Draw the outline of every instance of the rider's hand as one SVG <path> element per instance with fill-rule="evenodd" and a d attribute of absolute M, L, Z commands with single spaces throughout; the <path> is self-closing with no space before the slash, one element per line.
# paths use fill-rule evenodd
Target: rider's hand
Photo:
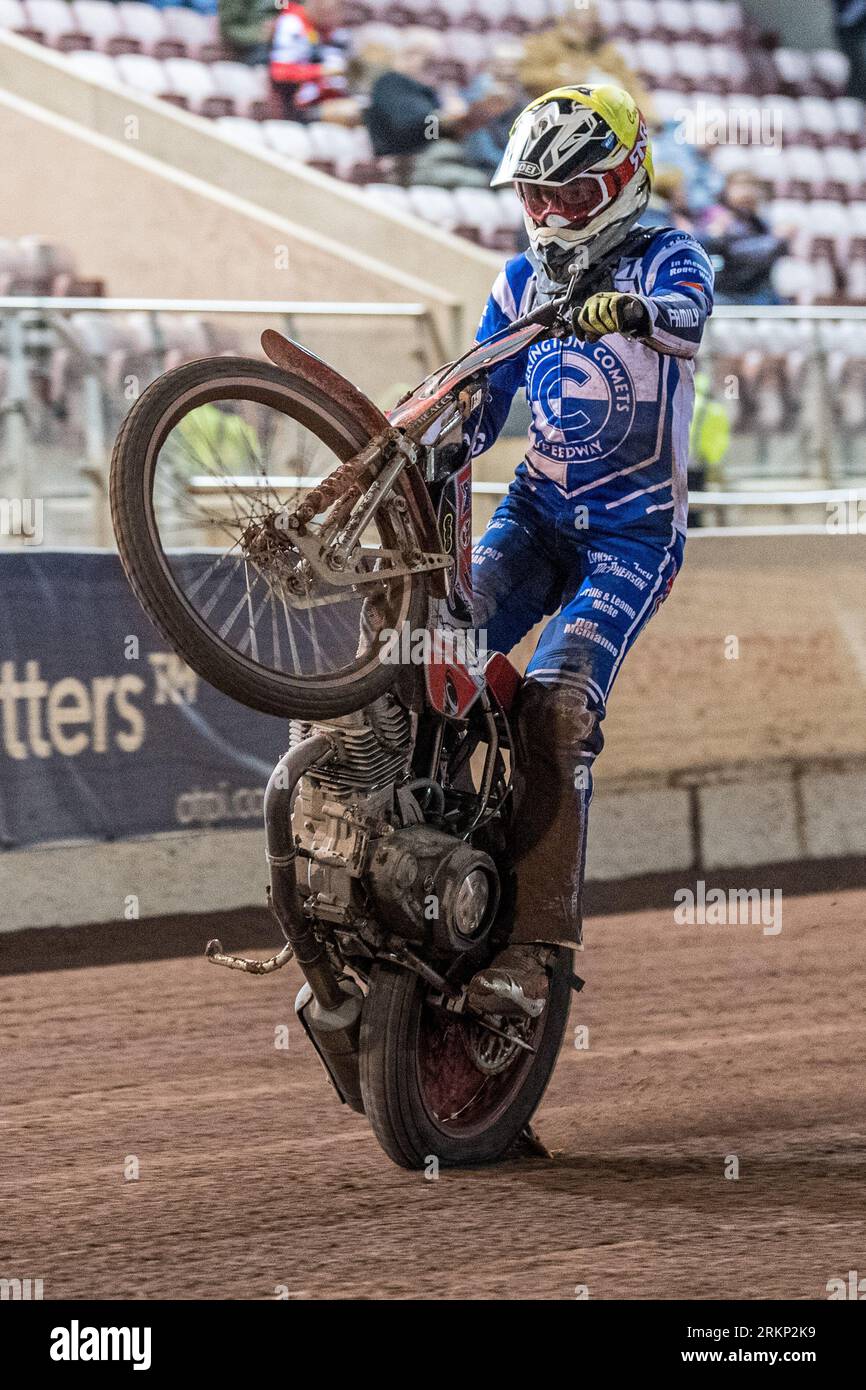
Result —
<path fill-rule="evenodd" d="M 620 292 L 595 293 L 584 304 L 577 318 L 576 329 L 587 341 L 594 342 L 606 334 L 621 333 L 631 336 L 640 336 L 648 331 L 650 326 L 649 314 L 646 307 L 638 297 Z"/>

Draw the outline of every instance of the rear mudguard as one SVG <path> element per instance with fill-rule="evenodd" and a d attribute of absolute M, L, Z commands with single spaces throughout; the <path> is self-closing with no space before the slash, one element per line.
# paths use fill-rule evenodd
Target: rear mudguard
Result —
<path fill-rule="evenodd" d="M 331 398 L 343 410 L 352 416 L 371 438 L 390 428 L 388 419 L 378 407 L 346 378 L 317 356 L 273 329 L 266 329 L 261 336 L 261 345 L 268 358 L 283 371 L 303 377 Z M 442 548 L 436 516 L 426 485 L 416 464 L 408 463 L 404 471 L 409 493 L 408 499 L 421 549 L 433 552 Z M 445 573 L 438 571 L 429 575 L 434 596 L 444 597 L 446 590 Z"/>

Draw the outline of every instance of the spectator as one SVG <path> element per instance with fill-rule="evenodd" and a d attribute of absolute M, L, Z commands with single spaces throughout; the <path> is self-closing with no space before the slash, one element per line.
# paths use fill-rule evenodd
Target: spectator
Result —
<path fill-rule="evenodd" d="M 466 101 L 479 113 L 484 102 L 489 113 L 488 119 L 469 132 L 464 141 L 464 154 L 469 163 L 492 177 L 504 154 L 512 125 L 529 100 L 528 95 L 520 84 L 518 72 L 523 55 L 523 45 L 516 39 L 505 39 L 494 45 L 490 66 L 477 76 L 466 91 Z"/>
<path fill-rule="evenodd" d="M 678 169 L 668 167 L 656 170 L 647 208 L 638 220 L 639 225 L 650 227 L 657 226 L 668 226 L 692 233 L 694 232 L 694 221 L 688 204 L 685 181 L 682 172 Z"/>
<path fill-rule="evenodd" d="M 252 65 L 266 64 L 269 59 L 271 40 L 277 17 L 273 0 L 219 0 L 218 8 L 220 32 L 224 42 L 230 50 L 234 59 Z"/>
<path fill-rule="evenodd" d="M 853 96 L 866 100 L 866 0 L 833 0 L 837 38 L 841 50 L 848 58 L 850 63 L 849 92 Z"/>
<path fill-rule="evenodd" d="M 697 236 L 714 261 L 716 273 L 716 302 L 723 304 L 771 304 L 780 302 L 772 282 L 771 273 L 777 261 L 788 253 L 787 237 L 776 236 L 758 210 L 764 195 L 764 185 L 747 170 L 728 175 L 720 202 L 708 210 L 699 223 Z"/>
<path fill-rule="evenodd" d="M 682 207 L 695 216 L 705 213 L 721 196 L 724 180 L 702 149 L 684 138 L 684 122 L 671 119 L 652 131 L 651 138 L 654 163 L 657 175 L 665 171 L 675 171 L 680 174 L 682 183 Z"/>
<path fill-rule="evenodd" d="M 282 7 L 274 27 L 270 57 L 271 84 L 284 119 L 309 120 L 323 100 L 345 97 L 347 93 L 346 70 L 347 33 L 339 28 L 339 8 L 335 0 L 297 0 Z"/>
<path fill-rule="evenodd" d="M 547 29 L 528 37 L 525 44 L 525 56 L 520 68 L 520 78 L 523 86 L 531 99 L 557 87 L 579 84 L 609 82 L 626 90 L 633 98 L 646 119 L 651 122 L 654 112 L 653 104 L 648 90 L 626 61 L 617 45 L 609 40 L 596 10 L 592 7 Z"/>
<path fill-rule="evenodd" d="M 364 118 L 376 157 L 396 157 L 399 181 L 450 187 L 487 185 L 490 176 L 468 164 L 461 141 L 465 133 L 490 113 L 484 102 L 471 106 L 454 96 L 445 104 L 436 89 L 421 79 L 429 68 L 435 42 L 432 34 L 429 41 L 420 33 L 412 36 L 393 57 L 393 66 L 380 74 L 373 84 Z"/>

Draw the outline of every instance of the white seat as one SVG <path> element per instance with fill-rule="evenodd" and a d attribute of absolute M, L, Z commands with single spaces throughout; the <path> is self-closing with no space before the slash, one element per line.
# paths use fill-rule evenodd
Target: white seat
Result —
<path fill-rule="evenodd" d="M 849 148 L 842 146 L 833 146 L 823 151 L 823 157 L 826 167 L 828 179 L 853 187 L 861 185 L 866 181 L 866 161 L 861 160 L 858 154 Z"/>
<path fill-rule="evenodd" d="M 267 148 L 268 144 L 266 134 L 261 123 L 246 117 L 236 116 L 222 116 L 217 118 L 217 125 L 221 133 L 234 142 L 245 147 L 255 149 Z"/>
<path fill-rule="evenodd" d="M 799 101 L 793 97 L 781 95 L 765 95 L 760 102 L 762 118 L 766 126 L 783 135 L 786 144 L 796 144 L 803 131 L 804 116 Z M 741 100 L 746 104 L 751 100 L 745 95 Z"/>
<path fill-rule="evenodd" d="M 825 49 L 812 51 L 812 59 L 813 69 L 820 80 L 839 94 L 844 94 L 847 89 L 850 75 L 850 61 L 846 55 L 837 49 Z"/>
<path fill-rule="evenodd" d="M 39 29 L 50 40 L 55 40 L 65 35 L 78 31 L 72 8 L 65 0 L 27 0 L 26 10 L 28 18 L 32 26 Z"/>
<path fill-rule="evenodd" d="M 333 164 L 339 176 L 344 177 L 355 163 L 355 151 L 356 147 L 352 132 L 344 127 L 326 122 L 314 122 L 307 126 L 312 160 Z"/>
<path fill-rule="evenodd" d="M 207 65 L 216 92 L 232 99 L 242 105 L 266 99 L 268 93 L 267 68 L 247 65 L 239 62 L 222 60 Z"/>
<path fill-rule="evenodd" d="M 685 80 L 695 83 L 708 82 L 713 75 L 706 45 L 694 42 L 682 41 L 671 44 L 671 53 L 676 73 Z"/>
<path fill-rule="evenodd" d="M 835 103 L 825 98 L 815 97 L 804 97 L 799 99 L 799 106 L 802 118 L 803 129 L 820 140 L 821 144 L 831 144 L 838 134 L 838 127 Z"/>
<path fill-rule="evenodd" d="M 861 99 L 850 97 L 837 97 L 834 102 L 835 117 L 839 131 L 845 136 L 860 139 L 866 130 L 866 106 Z"/>
<path fill-rule="evenodd" d="M 446 189 L 433 186 L 415 185 L 407 190 L 410 211 L 422 219 L 449 230 L 453 230 L 460 220 L 454 195 Z"/>
<path fill-rule="evenodd" d="M 139 41 L 143 47 L 151 46 L 168 37 L 168 33 L 162 11 L 143 0 L 121 0 L 116 6 L 112 6 L 117 12 L 123 32 Z"/>
<path fill-rule="evenodd" d="M 217 40 L 219 35 L 218 21 L 216 15 L 207 15 L 185 7 L 175 6 L 167 6 L 161 11 L 167 32 L 170 36 L 180 38 L 192 50 Z"/>
<path fill-rule="evenodd" d="M 657 40 L 645 39 L 637 42 L 633 49 L 635 63 L 639 70 L 649 78 L 653 86 L 663 84 L 674 75 L 675 66 L 669 45 Z"/>
<path fill-rule="evenodd" d="M 798 181 L 803 181 L 815 185 L 820 185 L 826 181 L 826 166 L 823 153 L 810 146 L 791 146 L 785 150 L 788 177 Z"/>
<path fill-rule="evenodd" d="M 650 36 L 656 29 L 657 25 L 656 6 L 649 0 L 621 0 L 620 9 L 621 17 L 624 24 L 644 35 Z"/>
<path fill-rule="evenodd" d="M 800 50 L 777 48 L 773 55 L 776 68 L 782 81 L 787 84 L 796 88 L 804 86 L 810 82 L 812 75 L 812 67 L 810 55 Z"/>
<path fill-rule="evenodd" d="M 719 40 L 737 35 L 743 25 L 743 13 L 740 5 L 736 3 L 721 3 L 717 0 L 695 0 L 693 10 L 695 27 L 711 39 Z"/>
<path fill-rule="evenodd" d="M 76 27 L 89 36 L 97 49 L 104 49 L 110 40 L 126 36 L 116 6 L 107 0 L 72 0 L 71 9 L 77 22 Z"/>
<path fill-rule="evenodd" d="M 395 185 L 373 183 L 366 186 L 365 192 L 372 202 L 380 207 L 406 215 L 411 215 L 412 211 L 409 199 L 409 190 Z"/>
<path fill-rule="evenodd" d="M 503 225 L 501 206 L 500 201 L 493 190 L 473 188 L 456 188 L 453 192 L 453 202 L 457 215 L 459 224 L 476 229 L 483 234 L 499 230 Z"/>
<path fill-rule="evenodd" d="M 262 123 L 267 143 L 272 150 L 287 159 L 302 163 L 308 162 L 312 156 L 311 145 L 307 127 L 297 122 L 277 120 L 267 120 Z"/>
<path fill-rule="evenodd" d="M 16 30 L 29 27 L 28 17 L 20 0 L 0 0 L 0 30 Z"/>
<path fill-rule="evenodd" d="M 163 60 L 171 91 L 185 98 L 193 109 L 218 93 L 209 66 L 195 59 L 174 57 Z"/>
<path fill-rule="evenodd" d="M 107 54 L 83 50 L 66 55 L 66 60 L 70 67 L 80 76 L 106 86 L 117 86 L 121 80 L 116 67 L 116 60 Z"/>
<path fill-rule="evenodd" d="M 170 90 L 170 84 L 163 66 L 159 60 L 146 55 L 124 54 L 115 58 L 115 68 L 121 82 L 155 97 L 160 97 Z"/>
<path fill-rule="evenodd" d="M 671 34 L 684 35 L 696 28 L 693 6 L 686 0 L 658 0 L 657 7 L 658 20 Z"/>

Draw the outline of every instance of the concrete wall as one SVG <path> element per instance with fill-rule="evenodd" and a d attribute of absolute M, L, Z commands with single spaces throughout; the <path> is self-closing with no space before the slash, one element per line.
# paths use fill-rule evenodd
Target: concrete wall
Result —
<path fill-rule="evenodd" d="M 830 884 L 840 862 L 866 858 L 866 536 L 702 537 L 698 532 L 689 541 L 686 566 L 667 602 L 631 652 L 613 694 L 606 729 L 607 747 L 598 761 L 587 874 L 594 883 L 625 886 L 650 875 L 743 875 L 758 866 L 826 866 Z M 136 895 L 142 917 L 263 904 L 266 876 L 260 831 L 177 833 L 115 844 L 56 846 L 0 854 L 1 930 L 122 920 L 127 895 Z"/>

